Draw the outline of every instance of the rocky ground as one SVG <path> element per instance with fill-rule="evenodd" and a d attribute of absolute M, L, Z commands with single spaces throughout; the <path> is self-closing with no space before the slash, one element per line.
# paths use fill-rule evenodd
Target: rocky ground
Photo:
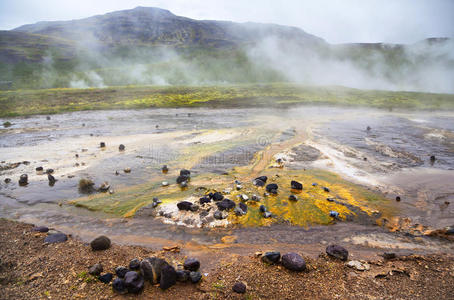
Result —
<path fill-rule="evenodd" d="M 372 258 L 359 264 L 369 270 L 359 271 L 346 265 L 345 261 L 333 258 L 321 252 L 318 258 L 310 258 L 301 253 L 305 260 L 307 270 L 300 272 L 290 271 L 280 264 L 270 265 L 263 262 L 259 257 L 260 253 L 252 253 L 248 256 L 223 256 L 209 268 L 202 265 L 200 271 L 204 276 L 199 283 L 180 282 L 166 290 L 159 289 L 159 284 L 152 285 L 146 281 L 144 291 L 137 295 L 132 294 L 120 295 L 114 292 L 111 285 L 102 283 L 95 277 L 88 274 L 89 267 L 97 263 L 102 263 L 105 272 L 113 273 L 116 266 L 127 266 L 133 258 L 143 259 L 152 256 L 162 257 L 173 266 L 185 262 L 184 249 L 178 251 L 164 250 L 156 252 L 140 247 L 112 245 L 109 249 L 101 251 L 93 251 L 89 245 L 71 237 L 65 242 L 52 244 L 44 243 L 44 239 L 49 234 L 32 231 L 33 225 L 0 219 L 0 299 L 71 299 L 75 298 L 88 299 L 134 299 L 267 299 L 427 299 L 452 299 L 454 291 L 454 263 L 453 256 L 443 254 L 398 256 L 392 259 Z M 232 287 L 239 282 L 246 284 L 246 294 L 240 294 L 233 291 Z"/>

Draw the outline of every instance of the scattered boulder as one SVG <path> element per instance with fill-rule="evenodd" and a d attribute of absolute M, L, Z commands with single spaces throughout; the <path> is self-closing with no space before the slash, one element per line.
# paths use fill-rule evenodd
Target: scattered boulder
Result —
<path fill-rule="evenodd" d="M 144 286 L 144 281 L 143 277 L 136 272 L 132 271 L 130 271 L 125 274 L 125 277 L 124 282 L 128 292 L 137 294 L 139 293 L 143 290 Z"/>
<path fill-rule="evenodd" d="M 160 282 L 161 276 L 161 272 L 165 266 L 169 264 L 165 260 L 155 257 L 150 257 L 152 258 L 147 258 L 143 260 L 140 264 L 140 270 L 142 275 L 145 279 L 150 281 L 150 283 L 155 284 L 161 283 Z"/>
<path fill-rule="evenodd" d="M 6 184 L 10 183 L 11 181 L 11 179 L 9 178 L 5 178 L 4 181 Z"/>
<path fill-rule="evenodd" d="M 296 181 L 293 181 L 292 179 L 291 184 L 291 189 L 297 190 L 301 190 L 303 189 L 303 185 L 300 183 Z"/>
<path fill-rule="evenodd" d="M 51 185 L 55 184 L 56 180 L 57 181 L 53 175 L 49 174 L 47 175 L 50 186 Z"/>
<path fill-rule="evenodd" d="M 279 261 L 281 257 L 281 256 L 280 252 L 274 251 L 272 252 L 267 252 L 262 255 L 261 260 L 266 263 L 271 264 L 277 264 Z"/>
<path fill-rule="evenodd" d="M 185 189 L 183 188 L 187 188 L 188 184 L 187 181 L 184 181 L 180 183 L 180 188 Z"/>
<path fill-rule="evenodd" d="M 401 197 L 400 196 L 396 196 L 396 201 L 399 202 L 401 201 Z"/>
<path fill-rule="evenodd" d="M 352 260 L 354 261 L 349 261 L 347 264 L 347 266 L 355 269 L 359 271 L 366 271 L 370 269 L 370 265 L 366 263 L 361 263 L 360 261 Z"/>
<path fill-rule="evenodd" d="M 162 173 L 168 173 L 169 169 L 168 169 L 167 165 L 163 165 L 163 167 L 161 169 Z"/>
<path fill-rule="evenodd" d="M 189 211 L 191 210 L 191 206 L 194 204 L 188 201 L 182 201 L 177 204 L 178 209 L 181 210 Z"/>
<path fill-rule="evenodd" d="M 190 271 L 186 270 L 178 270 L 176 271 L 177 275 L 177 281 L 183 282 L 187 282 L 188 281 L 190 277 L 189 278 Z"/>
<path fill-rule="evenodd" d="M 264 183 L 266 183 L 268 178 L 266 177 L 268 176 L 260 176 L 256 178 L 255 179 L 255 180 L 259 180 L 263 182 Z"/>
<path fill-rule="evenodd" d="M 175 269 L 171 266 L 167 264 L 168 265 L 163 266 L 161 270 L 160 283 L 160 288 L 164 290 L 167 289 L 176 284 L 177 278 L 177 274 Z"/>
<path fill-rule="evenodd" d="M 202 278 L 202 276 L 200 272 L 196 272 L 192 271 L 193 272 L 190 272 L 189 276 L 192 283 L 198 283 Z"/>
<path fill-rule="evenodd" d="M 50 116 L 46 116 L 46 120 L 51 120 L 51 117 Z"/>
<path fill-rule="evenodd" d="M 240 195 L 239 196 L 240 200 L 245 202 L 249 200 L 249 198 L 246 194 L 242 194 Z"/>
<path fill-rule="evenodd" d="M 136 258 L 135 258 L 131 260 L 129 264 L 129 269 L 132 270 L 138 270 L 140 266 L 140 260 Z"/>
<path fill-rule="evenodd" d="M 328 245 L 326 249 L 326 253 L 330 256 L 341 260 L 346 261 L 348 258 L 348 251 L 344 248 L 338 245 Z"/>
<path fill-rule="evenodd" d="M 206 203 L 210 203 L 211 202 L 211 198 L 208 196 L 204 196 L 200 198 L 199 199 L 199 203 L 202 205 Z"/>
<path fill-rule="evenodd" d="M 273 183 L 272 184 L 268 184 L 266 187 L 266 191 L 269 193 L 273 194 L 277 194 L 278 186 L 277 184 Z"/>
<path fill-rule="evenodd" d="M 45 243 L 50 243 L 48 244 L 55 243 L 59 243 L 67 241 L 67 235 L 63 233 L 55 233 L 47 236 L 44 240 Z"/>
<path fill-rule="evenodd" d="M 112 288 L 114 292 L 121 294 L 126 294 L 128 290 L 127 290 L 125 282 L 122 278 L 115 278 L 112 284 Z"/>
<path fill-rule="evenodd" d="M 6 128 L 10 127 L 11 125 L 12 127 L 12 123 L 8 121 L 7 121 L 3 123 L 3 126 Z"/>
<path fill-rule="evenodd" d="M 100 148 L 105 148 L 106 146 L 105 142 L 100 142 Z"/>
<path fill-rule="evenodd" d="M 185 270 L 193 271 L 197 271 L 200 267 L 200 261 L 194 258 L 187 258 L 184 263 L 184 265 L 183 265 Z"/>
<path fill-rule="evenodd" d="M 330 211 L 329 213 L 330 217 L 335 218 L 335 219 L 339 218 L 339 213 L 336 211 Z"/>
<path fill-rule="evenodd" d="M 186 175 L 181 175 L 177 177 L 176 182 L 177 184 L 181 184 L 181 183 L 189 181 L 190 177 Z"/>
<path fill-rule="evenodd" d="M 238 206 L 244 213 L 245 214 L 246 214 L 248 210 L 248 206 L 247 205 L 243 203 L 239 203 Z"/>
<path fill-rule="evenodd" d="M 238 190 L 238 191 L 242 189 L 242 185 L 241 184 L 237 184 L 236 186 L 236 190 Z"/>
<path fill-rule="evenodd" d="M 106 274 L 99 276 L 98 279 L 105 284 L 109 284 L 112 280 L 113 278 L 113 274 L 111 273 L 106 273 Z"/>
<path fill-rule="evenodd" d="M 19 185 L 22 186 L 26 186 L 28 183 L 28 175 L 26 174 L 22 174 L 19 179 Z"/>
<path fill-rule="evenodd" d="M 163 181 L 162 184 L 163 187 L 169 186 L 169 182 L 165 181 Z"/>
<path fill-rule="evenodd" d="M 227 218 L 227 214 L 226 213 L 219 210 L 218 210 L 214 212 L 213 217 L 218 220 L 221 220 Z"/>
<path fill-rule="evenodd" d="M 259 211 L 263 213 L 267 211 L 266 207 L 264 206 L 266 205 L 260 205 L 259 210 Z"/>
<path fill-rule="evenodd" d="M 226 198 L 221 201 L 217 203 L 217 205 L 218 209 L 222 211 L 226 210 L 230 210 L 234 208 L 235 206 L 235 202 L 229 199 Z"/>
<path fill-rule="evenodd" d="M 131 173 L 131 168 L 128 167 L 124 169 L 124 173 Z"/>
<path fill-rule="evenodd" d="M 90 267 L 88 273 L 89 271 L 89 274 L 94 276 L 98 276 L 103 272 L 103 268 L 102 264 L 98 263 Z"/>
<path fill-rule="evenodd" d="M 125 146 L 122 144 L 120 144 L 119 147 L 119 151 L 124 151 L 125 150 Z"/>
<path fill-rule="evenodd" d="M 258 201 L 256 202 L 260 201 L 260 197 L 258 195 L 254 194 L 251 196 L 251 200 L 254 201 Z"/>
<path fill-rule="evenodd" d="M 246 285 L 244 283 L 240 282 L 237 282 L 233 285 L 232 290 L 235 292 L 240 294 L 244 294 L 246 291 Z"/>
<path fill-rule="evenodd" d="M 39 167 L 38 167 L 34 170 L 37 172 L 43 172 L 44 170 L 45 169 L 41 166 Z"/>
<path fill-rule="evenodd" d="M 180 176 L 185 176 L 190 177 L 191 172 L 189 170 L 183 169 L 181 170 L 180 171 Z"/>
<path fill-rule="evenodd" d="M 83 178 L 79 180 L 79 182 L 78 186 L 79 192 L 84 193 L 90 193 L 94 191 L 94 183 L 92 180 Z"/>
<path fill-rule="evenodd" d="M 290 194 L 292 195 L 289 195 L 288 199 L 291 201 L 297 201 L 298 199 L 296 195 Z"/>
<path fill-rule="evenodd" d="M 282 265 L 286 268 L 292 271 L 299 271 L 297 272 L 304 271 L 306 268 L 306 262 L 299 254 L 292 252 L 285 254 L 282 257 Z"/>
<path fill-rule="evenodd" d="M 217 192 L 213 193 L 211 198 L 215 201 L 221 201 L 225 198 L 224 197 L 220 192 Z"/>
<path fill-rule="evenodd" d="M 49 228 L 45 226 L 35 226 L 37 227 L 33 227 L 32 230 L 33 231 L 40 232 L 44 233 L 49 231 Z"/>
<path fill-rule="evenodd" d="M 323 189 L 324 191 L 329 193 L 330 191 L 330 189 L 326 187 L 323 187 Z"/>
<path fill-rule="evenodd" d="M 314 187 L 319 185 L 317 184 L 319 183 L 312 183 L 312 187 L 313 185 Z"/>
<path fill-rule="evenodd" d="M 263 213 L 263 217 L 266 218 L 271 218 L 272 217 L 272 213 L 268 211 L 267 211 Z"/>
<path fill-rule="evenodd" d="M 91 241 L 90 245 L 93 251 L 105 250 L 110 248 L 111 244 L 111 242 L 109 238 L 105 236 L 100 236 Z"/>
<path fill-rule="evenodd" d="M 49 169 L 46 170 L 46 174 L 53 174 L 54 173 L 54 169 L 49 168 Z"/>
<path fill-rule="evenodd" d="M 120 278 L 124 278 L 125 274 L 129 271 L 126 267 L 122 266 L 119 266 L 115 268 L 115 272 L 118 277 Z"/>

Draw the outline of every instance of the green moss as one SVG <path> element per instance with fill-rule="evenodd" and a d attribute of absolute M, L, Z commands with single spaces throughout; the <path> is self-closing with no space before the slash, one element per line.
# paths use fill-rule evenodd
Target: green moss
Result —
<path fill-rule="evenodd" d="M 248 85 L 197 87 L 182 86 L 164 87 L 135 86 L 113 87 L 102 89 L 68 89 L 26 90 L 4 91 L 0 92 L 0 103 L 2 107 L 0 117 L 39 114 L 50 114 L 73 111 L 89 110 L 146 108 L 153 107 L 198 107 L 202 106 L 215 107 L 259 107 L 287 106 L 297 104 L 325 104 L 347 106 L 361 106 L 388 109 L 454 109 L 454 95 L 407 92 L 371 91 L 353 89 L 338 87 L 313 87 L 288 84 L 269 84 L 267 85 Z"/>

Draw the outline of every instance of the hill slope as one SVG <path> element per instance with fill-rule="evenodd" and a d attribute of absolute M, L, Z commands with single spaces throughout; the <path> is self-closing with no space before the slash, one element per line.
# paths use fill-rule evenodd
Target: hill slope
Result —
<path fill-rule="evenodd" d="M 201 84 L 275 82 L 287 81 L 323 85 L 342 85 L 360 88 L 411 90 L 454 93 L 454 44 L 452 40 L 436 38 L 409 45 L 371 44 L 354 44 L 330 45 L 323 40 L 298 28 L 271 24 L 241 23 L 222 21 L 198 20 L 177 16 L 166 10 L 155 8 L 138 7 L 134 9 L 114 12 L 78 20 L 49 22 L 40 22 L 19 27 L 11 31 L 0 31 L 0 88 L 100 87 L 114 85 L 139 84 Z"/>

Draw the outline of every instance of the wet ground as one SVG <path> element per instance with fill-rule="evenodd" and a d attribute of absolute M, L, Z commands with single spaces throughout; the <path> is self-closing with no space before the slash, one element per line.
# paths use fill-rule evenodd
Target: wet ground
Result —
<path fill-rule="evenodd" d="M 231 251 L 246 252 L 248 243 L 262 248 L 271 245 L 310 249 L 334 241 L 365 248 L 398 248 L 404 251 L 452 251 L 450 242 L 424 235 L 427 231 L 454 225 L 454 112 L 406 112 L 330 107 L 301 106 L 285 109 L 163 109 L 79 112 L 51 116 L 50 121 L 44 116 L 10 119 L 12 127 L 0 129 L 0 216 L 54 227 L 87 240 L 101 233 L 109 235 L 115 242 L 157 247 L 177 241 L 193 245 L 194 252 L 200 247 L 216 247 L 225 235 L 236 236 L 237 243 L 228 246 Z M 295 204 L 287 202 L 288 192 L 262 200 L 278 218 L 269 228 L 255 225 L 267 225 L 257 213 L 259 205 L 251 204 L 249 215 L 239 218 L 231 217 L 229 228 L 191 228 L 163 223 L 164 219 L 147 216 L 131 217 L 157 196 L 167 205 L 192 197 L 198 199 L 201 193 L 196 187 L 212 189 L 231 189 L 231 198 L 240 193 L 264 193 L 251 185 L 251 179 L 264 173 L 285 189 L 291 178 L 303 181 L 305 189 L 299 196 L 304 200 Z M 86 196 L 77 189 L 80 178 L 91 178 L 98 186 L 106 180 L 113 188 L 113 195 L 98 194 Z M 181 190 L 173 183 L 180 168 L 191 169 L 193 177 L 189 189 Z M 330 186 L 337 201 L 328 203 L 322 191 L 310 185 L 314 181 Z M 49 186 L 47 176 L 34 171 L 40 166 L 55 169 L 56 185 Z M 24 173 L 29 174 L 29 184 L 24 187 L 18 185 L 18 177 Z M 330 209 L 339 210 L 341 218 L 337 221 L 326 217 Z M 244 191 L 235 192 L 233 179 L 243 181 Z M 162 174 L 161 168 L 165 163 L 170 167 L 170 174 Z M 169 181 L 172 185 L 166 189 L 160 186 L 161 181 Z M 118 151 L 119 144 L 127 146 L 125 151 Z M 101 141 L 107 143 L 105 150 L 99 147 Z M 11 183 L 5 183 L 4 178 L 12 178 Z M 124 168 L 131 168 L 131 173 L 125 173 Z M 395 201 L 396 196 L 402 197 L 400 202 Z"/>

